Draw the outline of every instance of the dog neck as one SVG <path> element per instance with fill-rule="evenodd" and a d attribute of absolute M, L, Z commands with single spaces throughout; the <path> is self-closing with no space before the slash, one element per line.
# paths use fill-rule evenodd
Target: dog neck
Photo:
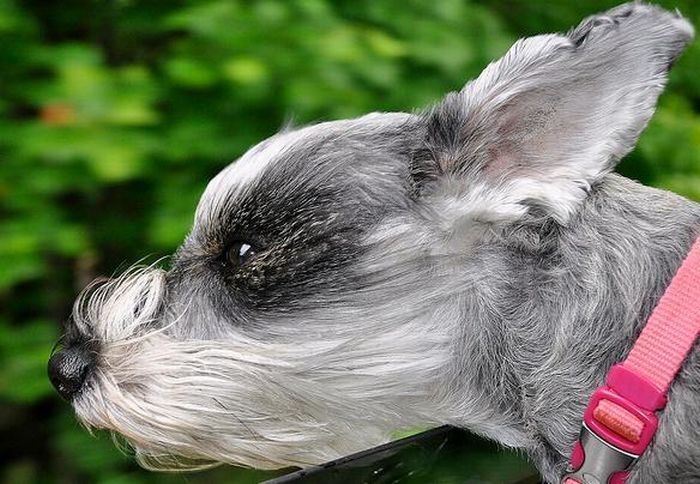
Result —
<path fill-rule="evenodd" d="M 485 294 L 464 297 L 466 320 L 462 341 L 468 341 L 460 377 L 470 395 L 477 394 L 466 417 L 468 427 L 508 445 L 526 449 L 546 480 L 556 481 L 563 470 L 580 428 L 581 416 L 591 392 L 602 383 L 609 368 L 624 358 L 700 230 L 700 206 L 672 194 L 645 187 L 616 175 L 610 175 L 595 187 L 577 215 L 567 227 L 550 227 L 539 233 L 510 230 L 496 247 L 509 274 L 488 285 L 489 297 L 497 303 L 484 304 Z"/>

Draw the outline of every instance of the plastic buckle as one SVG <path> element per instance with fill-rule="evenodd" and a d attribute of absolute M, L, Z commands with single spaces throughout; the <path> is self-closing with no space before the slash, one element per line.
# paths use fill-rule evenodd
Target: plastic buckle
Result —
<path fill-rule="evenodd" d="M 665 393 L 621 365 L 615 365 L 608 374 L 606 381 L 607 385 L 598 388 L 593 394 L 585 411 L 581 433 L 572 453 L 570 464 L 562 480 L 562 484 L 624 484 L 630 469 L 636 460 L 646 449 L 655 435 L 658 425 L 658 418 L 655 411 L 664 407 L 666 403 Z M 642 424 L 641 432 L 634 441 L 630 440 L 619 434 L 596 419 L 594 413 L 603 399 L 623 409 Z"/>
<path fill-rule="evenodd" d="M 624 484 L 629 471 L 639 456 L 621 450 L 609 444 L 600 438 L 584 424 L 581 431 L 571 463 L 562 479 L 562 484 Z"/>
<path fill-rule="evenodd" d="M 648 446 L 656 432 L 658 425 L 658 419 L 654 411 L 641 408 L 608 386 L 604 386 L 597 389 L 592 396 L 584 415 L 584 424 L 598 437 L 610 445 L 632 455 L 641 455 Z M 595 411 L 599 404 L 603 399 L 622 408 L 641 422 L 643 426 L 639 439 L 635 442 L 627 439 L 597 420 L 594 415 Z"/>

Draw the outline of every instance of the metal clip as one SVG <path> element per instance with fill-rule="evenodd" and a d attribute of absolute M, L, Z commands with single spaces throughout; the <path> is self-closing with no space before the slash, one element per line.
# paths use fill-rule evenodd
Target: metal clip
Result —
<path fill-rule="evenodd" d="M 621 450 L 603 441 L 584 424 L 580 432 L 579 440 L 583 453 L 583 463 L 576 469 L 570 466 L 562 479 L 561 483 L 600 484 L 625 483 L 626 474 L 636 461 L 639 456 Z"/>

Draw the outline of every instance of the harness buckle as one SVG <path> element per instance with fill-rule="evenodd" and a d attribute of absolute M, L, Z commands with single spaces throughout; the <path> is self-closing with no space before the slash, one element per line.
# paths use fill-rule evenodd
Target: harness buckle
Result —
<path fill-rule="evenodd" d="M 624 484 L 629 471 L 640 456 L 619 449 L 604 441 L 588 428 L 584 422 L 569 466 L 562 480 L 562 484 Z"/>
<path fill-rule="evenodd" d="M 665 395 L 620 365 L 615 365 L 608 374 L 607 385 L 600 387 L 594 392 L 584 413 L 583 423 L 579 438 L 572 453 L 569 465 L 562 480 L 562 484 L 624 484 L 631 468 L 639 457 L 646 449 L 655 435 L 658 425 L 658 418 L 655 411 L 661 409 L 666 404 Z"/>

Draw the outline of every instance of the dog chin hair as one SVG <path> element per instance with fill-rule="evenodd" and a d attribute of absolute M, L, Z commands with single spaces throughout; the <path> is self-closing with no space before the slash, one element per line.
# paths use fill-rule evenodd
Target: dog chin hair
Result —
<path fill-rule="evenodd" d="M 310 333 L 306 344 L 252 338 L 236 327 L 214 339 L 183 338 L 177 326 L 189 324 L 194 317 L 198 324 L 209 324 L 201 313 L 187 310 L 172 316 L 163 313 L 164 273 L 158 268 L 137 268 L 79 298 L 73 318 L 100 341 L 99 360 L 85 387 L 73 402 L 77 417 L 88 427 L 109 429 L 127 438 L 142 466 L 157 469 L 195 469 L 221 462 L 267 469 L 320 463 L 388 441 L 396 430 L 437 424 L 464 410 L 451 402 L 451 392 L 446 370 L 450 356 L 448 330 L 457 315 L 448 311 L 393 324 L 398 313 L 356 322 L 351 334 L 339 329 L 350 324 L 341 313 L 334 323 L 338 336 L 314 341 Z M 310 312 L 303 327 L 312 328 L 328 324 L 328 320 L 316 319 Z M 291 320 L 268 321 L 270 327 L 288 326 L 287 333 L 293 332 Z M 296 320 L 297 333 L 305 331 Z M 434 388 L 446 389 L 435 395 Z"/>

